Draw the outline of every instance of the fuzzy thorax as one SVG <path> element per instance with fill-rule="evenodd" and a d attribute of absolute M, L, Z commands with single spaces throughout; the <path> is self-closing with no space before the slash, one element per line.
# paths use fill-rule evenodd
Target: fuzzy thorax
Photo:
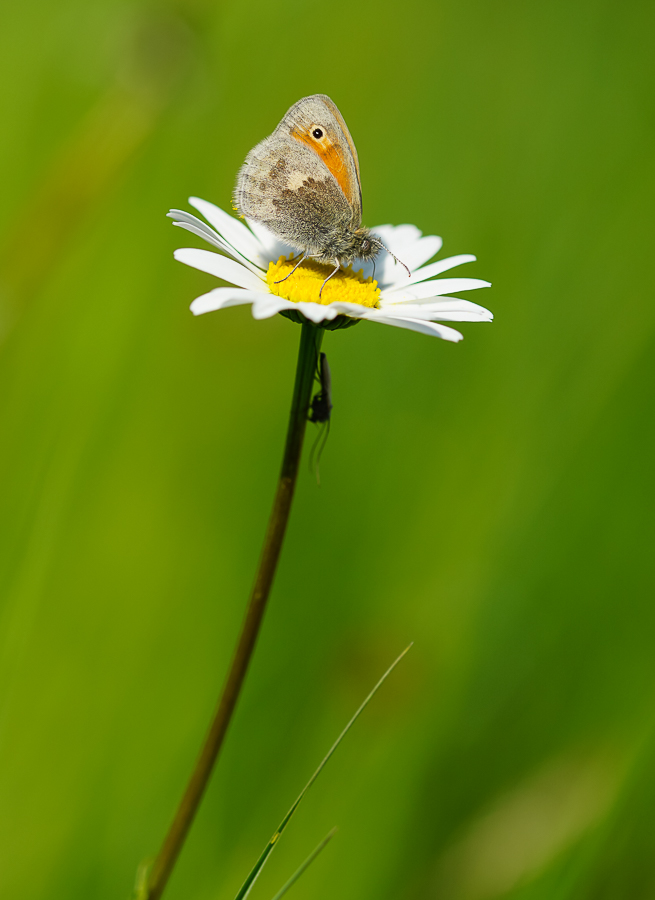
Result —
<path fill-rule="evenodd" d="M 294 267 L 295 263 L 282 256 L 277 261 L 269 264 L 266 280 L 272 293 L 293 302 L 312 302 L 327 305 L 336 301 L 344 301 L 371 308 L 377 308 L 380 294 L 377 282 L 371 279 L 364 279 L 362 271 L 355 273 L 350 267 L 342 268 L 324 284 L 333 267 L 308 259 L 304 260 L 290 277 L 286 278 Z"/>
<path fill-rule="evenodd" d="M 324 235 L 320 248 L 313 248 L 307 253 L 322 262 L 328 263 L 338 261 L 344 266 L 352 265 L 355 260 L 371 261 L 376 258 L 383 247 L 382 242 L 366 228 L 362 227 L 353 230 L 348 229 L 331 231 Z"/>

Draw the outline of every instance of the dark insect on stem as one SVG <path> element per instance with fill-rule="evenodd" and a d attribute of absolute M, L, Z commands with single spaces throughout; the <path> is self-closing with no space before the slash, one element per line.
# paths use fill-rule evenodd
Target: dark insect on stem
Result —
<path fill-rule="evenodd" d="M 320 458 L 325 447 L 329 433 L 330 428 L 331 412 L 333 407 L 331 389 L 331 373 L 325 352 L 321 352 L 318 363 L 315 379 L 319 382 L 320 388 L 311 400 L 308 416 L 308 421 L 324 426 L 318 435 L 310 453 L 310 469 L 314 469 L 316 473 L 317 483 L 320 483 L 319 468 Z"/>
<path fill-rule="evenodd" d="M 308 416 L 309 421 L 316 423 L 322 423 L 329 422 L 331 415 L 331 411 L 333 407 L 331 393 L 331 373 L 325 352 L 321 352 L 317 368 L 317 375 L 315 376 L 320 385 L 320 390 L 313 396 L 310 406 L 310 412 Z"/>

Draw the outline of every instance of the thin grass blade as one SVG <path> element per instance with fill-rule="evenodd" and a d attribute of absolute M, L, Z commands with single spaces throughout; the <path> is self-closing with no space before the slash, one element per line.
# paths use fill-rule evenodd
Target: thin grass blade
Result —
<path fill-rule="evenodd" d="M 272 900 L 280 900 L 283 896 L 305 871 L 323 850 L 335 834 L 337 830 L 336 826 L 328 834 L 278 892 Z"/>
<path fill-rule="evenodd" d="M 266 847 L 262 853 L 236 896 L 235 900 L 245 900 L 284 830 L 307 792 L 319 775 L 346 735 L 387 678 L 413 645 L 411 643 L 399 656 L 386 671 L 357 710 L 326 755 L 282 821 Z"/>

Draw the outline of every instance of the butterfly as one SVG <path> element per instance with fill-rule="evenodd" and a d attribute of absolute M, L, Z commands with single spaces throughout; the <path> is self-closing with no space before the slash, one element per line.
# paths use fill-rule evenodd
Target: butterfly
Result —
<path fill-rule="evenodd" d="M 362 201 L 359 165 L 356 149 L 344 119 L 333 101 L 327 95 L 317 94 L 300 100 L 289 109 L 273 133 L 251 149 L 238 175 L 233 199 L 236 210 L 245 217 L 261 223 L 283 241 L 303 254 L 287 279 L 307 257 L 336 266 L 320 288 L 343 266 L 349 266 L 357 259 L 374 261 L 381 249 L 388 250 L 379 238 L 362 225 Z"/>

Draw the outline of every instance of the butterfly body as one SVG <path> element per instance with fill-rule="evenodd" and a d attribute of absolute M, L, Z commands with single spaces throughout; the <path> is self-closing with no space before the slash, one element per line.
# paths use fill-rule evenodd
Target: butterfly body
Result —
<path fill-rule="evenodd" d="M 349 266 L 355 259 L 374 260 L 383 246 L 380 240 L 361 225 L 362 212 L 361 189 L 357 152 L 344 120 L 335 104 L 325 95 L 314 95 L 302 99 L 291 107 L 273 133 L 257 145 L 248 155 L 238 175 L 234 198 L 236 208 L 244 216 L 261 223 L 287 244 L 320 262 Z"/>

